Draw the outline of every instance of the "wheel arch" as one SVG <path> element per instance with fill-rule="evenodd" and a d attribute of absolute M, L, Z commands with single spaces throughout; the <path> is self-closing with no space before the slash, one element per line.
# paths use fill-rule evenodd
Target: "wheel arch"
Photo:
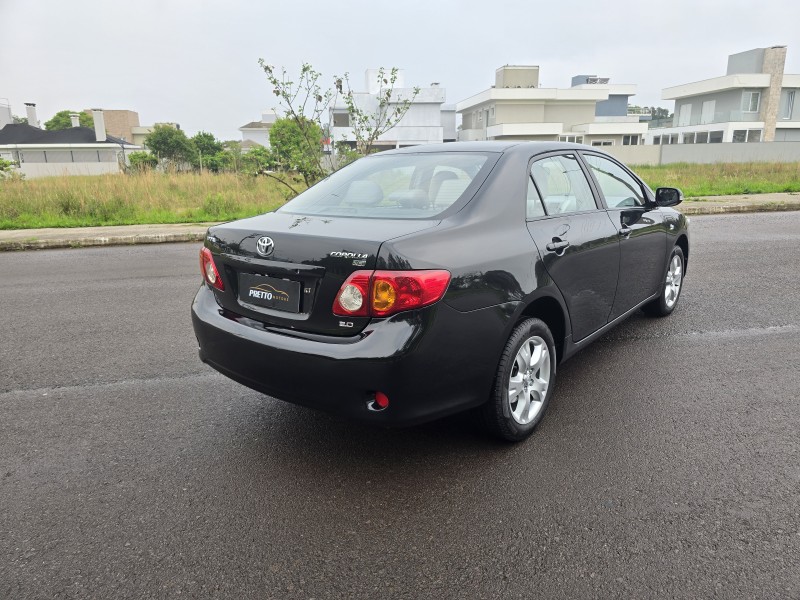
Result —
<path fill-rule="evenodd" d="M 689 251 L 689 247 L 688 238 L 685 234 L 681 234 L 676 241 L 676 245 L 681 248 L 684 255 L 684 275 L 688 269 Z"/>
<path fill-rule="evenodd" d="M 552 296 L 548 295 L 544 295 L 534 299 L 528 303 L 518 316 L 517 323 L 529 318 L 537 318 L 541 320 L 545 323 L 552 333 L 556 349 L 557 358 L 557 362 L 561 362 L 564 356 L 567 333 L 569 330 L 569 323 L 567 313 L 559 300 Z"/>

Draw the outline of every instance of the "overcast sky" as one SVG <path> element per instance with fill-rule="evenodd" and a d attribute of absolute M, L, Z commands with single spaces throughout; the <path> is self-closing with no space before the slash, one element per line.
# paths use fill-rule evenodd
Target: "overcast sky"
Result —
<path fill-rule="evenodd" d="M 237 127 L 259 118 L 262 110 L 277 105 L 258 62 L 259 57 L 295 72 L 304 60 L 329 77 L 346 72 L 362 87 L 364 69 L 381 66 L 403 68 L 408 86 L 440 82 L 446 89 L 448 103 L 455 103 L 493 85 L 495 68 L 505 64 L 539 64 L 542 87 L 569 87 L 571 75 L 588 74 L 610 77 L 612 83 L 638 84 L 632 103 L 672 107 L 674 103 L 660 100 L 663 87 L 724 75 L 727 55 L 757 47 L 788 45 L 786 72 L 800 73 L 800 4 L 799 0 L 725 1 L 682 0 L 601 2 L 597 0 L 520 1 L 430 0 L 249 1 L 241 0 L 0 0 L 0 102 L 9 101 L 14 114 L 25 116 L 24 102 L 36 102 L 39 120 L 46 121 L 58 110 L 96 107 L 137 110 L 142 125 L 160 121 L 176 121 L 191 135 L 202 129 L 224 139 L 242 139 Z"/>

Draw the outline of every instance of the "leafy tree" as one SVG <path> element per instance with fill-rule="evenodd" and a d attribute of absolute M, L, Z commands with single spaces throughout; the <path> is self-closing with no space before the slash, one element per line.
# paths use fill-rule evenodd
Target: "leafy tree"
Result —
<path fill-rule="evenodd" d="M 139 151 L 136 152 L 131 152 L 128 156 L 130 163 L 131 170 L 135 172 L 141 172 L 153 169 L 158 165 L 158 158 L 149 152 Z"/>
<path fill-rule="evenodd" d="M 191 138 L 191 139 L 196 149 L 204 156 L 209 156 L 217 153 L 223 151 L 223 144 L 210 133 L 201 131 Z"/>
<path fill-rule="evenodd" d="M 145 139 L 145 144 L 150 151 L 156 155 L 160 161 L 165 161 L 173 165 L 178 168 L 185 163 L 193 163 L 197 152 L 195 146 L 182 130 L 173 127 L 162 125 L 158 125 Z"/>
<path fill-rule="evenodd" d="M 273 169 L 277 166 L 277 162 L 274 153 L 265 147 L 259 146 L 251 149 L 247 152 L 242 154 L 241 158 L 243 169 L 246 173 L 254 175 L 263 174 Z"/>
<path fill-rule="evenodd" d="M 673 113 L 670 113 L 668 109 L 661 107 L 650 107 L 652 119 L 665 119 L 674 117 Z"/>
<path fill-rule="evenodd" d="M 70 114 L 79 114 L 79 124 L 83 127 L 93 128 L 94 126 L 93 118 L 90 114 L 83 112 L 71 110 L 63 110 L 58 112 L 49 120 L 44 123 L 45 129 L 53 131 L 54 130 L 60 130 L 72 128 Z"/>
<path fill-rule="evenodd" d="M 20 117 L 16 115 L 12 115 L 12 117 L 13 123 L 18 124 L 28 124 L 28 120 L 27 117 Z"/>
<path fill-rule="evenodd" d="M 316 123 L 301 116 L 297 119 L 284 118 L 276 120 L 270 129 L 270 142 L 276 162 L 286 170 L 297 171 L 303 178 L 307 187 L 324 177 L 322 168 L 323 151 L 322 142 L 323 133 L 321 127 Z M 312 140 L 311 145 L 306 140 Z"/>
<path fill-rule="evenodd" d="M 224 170 L 238 172 L 242 170 L 242 159 L 243 155 L 241 142 L 233 140 L 222 142 L 224 152 L 226 159 Z"/>

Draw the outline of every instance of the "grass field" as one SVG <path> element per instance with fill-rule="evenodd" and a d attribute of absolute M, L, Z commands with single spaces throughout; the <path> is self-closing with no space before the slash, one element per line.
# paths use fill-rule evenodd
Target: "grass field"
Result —
<path fill-rule="evenodd" d="M 695 164 L 679 163 L 654 167 L 640 166 L 631 168 L 654 189 L 666 186 L 680 188 L 686 197 L 694 197 L 787 192 L 800 192 L 800 163 L 745 163 Z"/>
<path fill-rule="evenodd" d="M 259 214 L 276 208 L 285 202 L 287 189 L 274 179 L 230 174 L 165 174 L 151 172 L 137 175 L 113 175 L 90 177 L 58 177 L 27 180 L 0 180 L 0 229 L 15 229 L 161 223 L 219 222 Z M 655 167 L 634 167 L 635 171 L 654 189 L 660 186 L 680 187 L 687 197 L 784 192 L 800 192 L 800 163 L 749 163 L 745 164 L 678 164 Z M 303 189 L 302 182 L 297 180 L 291 184 L 297 189 Z"/>
<path fill-rule="evenodd" d="M 150 172 L 136 175 L 123 175 L 56 177 L 27 180 L 0 180 L 0 229 L 18 229 L 48 227 L 74 227 L 85 226 L 222 221 L 254 215 L 272 210 L 285 202 L 288 189 L 269 177 L 253 177 L 231 174 L 166 174 Z M 302 181 L 295 181 L 291 184 L 297 189 L 303 189 Z"/>

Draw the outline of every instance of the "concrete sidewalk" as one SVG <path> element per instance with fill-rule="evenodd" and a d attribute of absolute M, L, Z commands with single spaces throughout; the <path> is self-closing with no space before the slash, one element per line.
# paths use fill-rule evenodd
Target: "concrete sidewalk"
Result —
<path fill-rule="evenodd" d="M 19 250 L 138 244 L 176 242 L 199 242 L 203 240 L 207 228 L 214 223 L 201 224 L 145 225 L 102 227 L 33 229 L 17 230 L 0 230 L 0 250 Z M 719 196 L 687 199 L 676 208 L 687 215 L 800 210 L 800 193 L 781 193 L 734 196 Z"/>

